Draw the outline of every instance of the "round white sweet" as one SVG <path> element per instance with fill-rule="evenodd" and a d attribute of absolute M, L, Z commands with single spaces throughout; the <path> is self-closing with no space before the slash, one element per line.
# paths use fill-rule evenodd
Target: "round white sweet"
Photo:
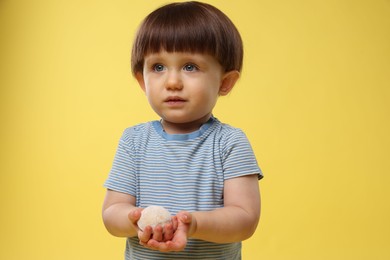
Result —
<path fill-rule="evenodd" d="M 150 226 L 153 228 L 158 225 L 163 225 L 169 223 L 171 220 L 171 215 L 168 210 L 161 206 L 149 206 L 142 211 L 140 219 L 138 221 L 138 227 L 143 231 L 146 226 Z"/>

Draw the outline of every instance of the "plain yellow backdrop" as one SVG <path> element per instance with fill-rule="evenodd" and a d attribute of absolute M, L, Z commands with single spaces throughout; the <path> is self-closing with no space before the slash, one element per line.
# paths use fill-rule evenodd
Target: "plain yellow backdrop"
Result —
<path fill-rule="evenodd" d="M 390 259 L 390 136 L 390 1 L 386 0 L 296 0 L 265 0 L 241 1 L 208 0 L 227 14 L 240 29 L 245 45 L 245 59 L 242 77 L 231 94 L 220 99 L 214 114 L 222 121 L 241 128 L 247 133 L 265 175 L 260 184 L 262 192 L 262 218 L 255 235 L 244 243 L 244 260 Z M 31 259 L 42 260 L 123 259 L 124 239 L 111 237 L 103 227 L 100 210 L 105 191 L 102 185 L 109 171 L 119 137 L 125 127 L 157 118 L 130 73 L 130 50 L 136 28 L 145 15 L 167 1 L 156 0 L 66 0 L 2 0 L 0 4 L 0 95 L 1 135 L 0 174 L 0 259 L 9 260 Z"/>

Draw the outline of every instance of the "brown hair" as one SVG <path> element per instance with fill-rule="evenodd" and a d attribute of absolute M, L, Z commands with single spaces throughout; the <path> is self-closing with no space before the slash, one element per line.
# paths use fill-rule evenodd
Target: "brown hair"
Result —
<path fill-rule="evenodd" d="M 214 56 L 219 61 L 225 72 L 234 70 L 241 71 L 243 60 L 243 46 L 240 34 L 235 26 L 229 18 L 220 10 L 209 4 L 192 1 L 193 2 L 173 3 L 161 7 L 152 12 L 144 19 L 139 28 L 133 45 L 131 61 L 133 74 L 142 73 L 144 62 L 144 58 L 147 54 L 154 53 L 164 50 L 168 52 L 181 52 L 204 53 Z"/>

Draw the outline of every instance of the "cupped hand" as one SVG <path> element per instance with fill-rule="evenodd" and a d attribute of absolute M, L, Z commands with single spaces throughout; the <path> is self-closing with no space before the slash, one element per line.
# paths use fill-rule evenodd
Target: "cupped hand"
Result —
<path fill-rule="evenodd" d="M 154 240 L 158 242 L 166 242 L 172 240 L 173 237 L 178 225 L 177 217 L 175 216 L 171 218 L 171 223 L 166 224 L 162 226 L 160 225 L 155 226 L 157 227 L 152 228 L 151 226 L 147 226 L 142 230 L 138 228 L 138 236 L 139 238 L 140 244 L 147 247 L 147 245 L 150 240 Z"/>
<path fill-rule="evenodd" d="M 173 234 L 172 239 L 165 241 L 159 241 L 153 238 L 151 238 L 148 242 L 143 244 L 145 247 L 163 252 L 178 251 L 182 251 L 186 247 L 188 239 L 187 239 L 190 233 L 189 232 L 193 230 L 194 224 L 196 224 L 192 215 L 188 212 L 182 212 L 178 213 L 177 217 L 177 221 L 178 225 L 176 230 Z"/>

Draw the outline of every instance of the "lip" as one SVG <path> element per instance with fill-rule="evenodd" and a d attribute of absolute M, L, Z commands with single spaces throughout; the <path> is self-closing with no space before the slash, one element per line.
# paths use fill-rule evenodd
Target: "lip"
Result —
<path fill-rule="evenodd" d="M 185 99 L 178 96 L 170 96 L 164 100 L 165 103 L 172 104 L 181 104 L 187 101 Z"/>
<path fill-rule="evenodd" d="M 185 101 L 185 99 L 180 97 L 181 96 L 170 96 L 166 98 L 165 101 L 165 102 L 176 101 Z"/>

